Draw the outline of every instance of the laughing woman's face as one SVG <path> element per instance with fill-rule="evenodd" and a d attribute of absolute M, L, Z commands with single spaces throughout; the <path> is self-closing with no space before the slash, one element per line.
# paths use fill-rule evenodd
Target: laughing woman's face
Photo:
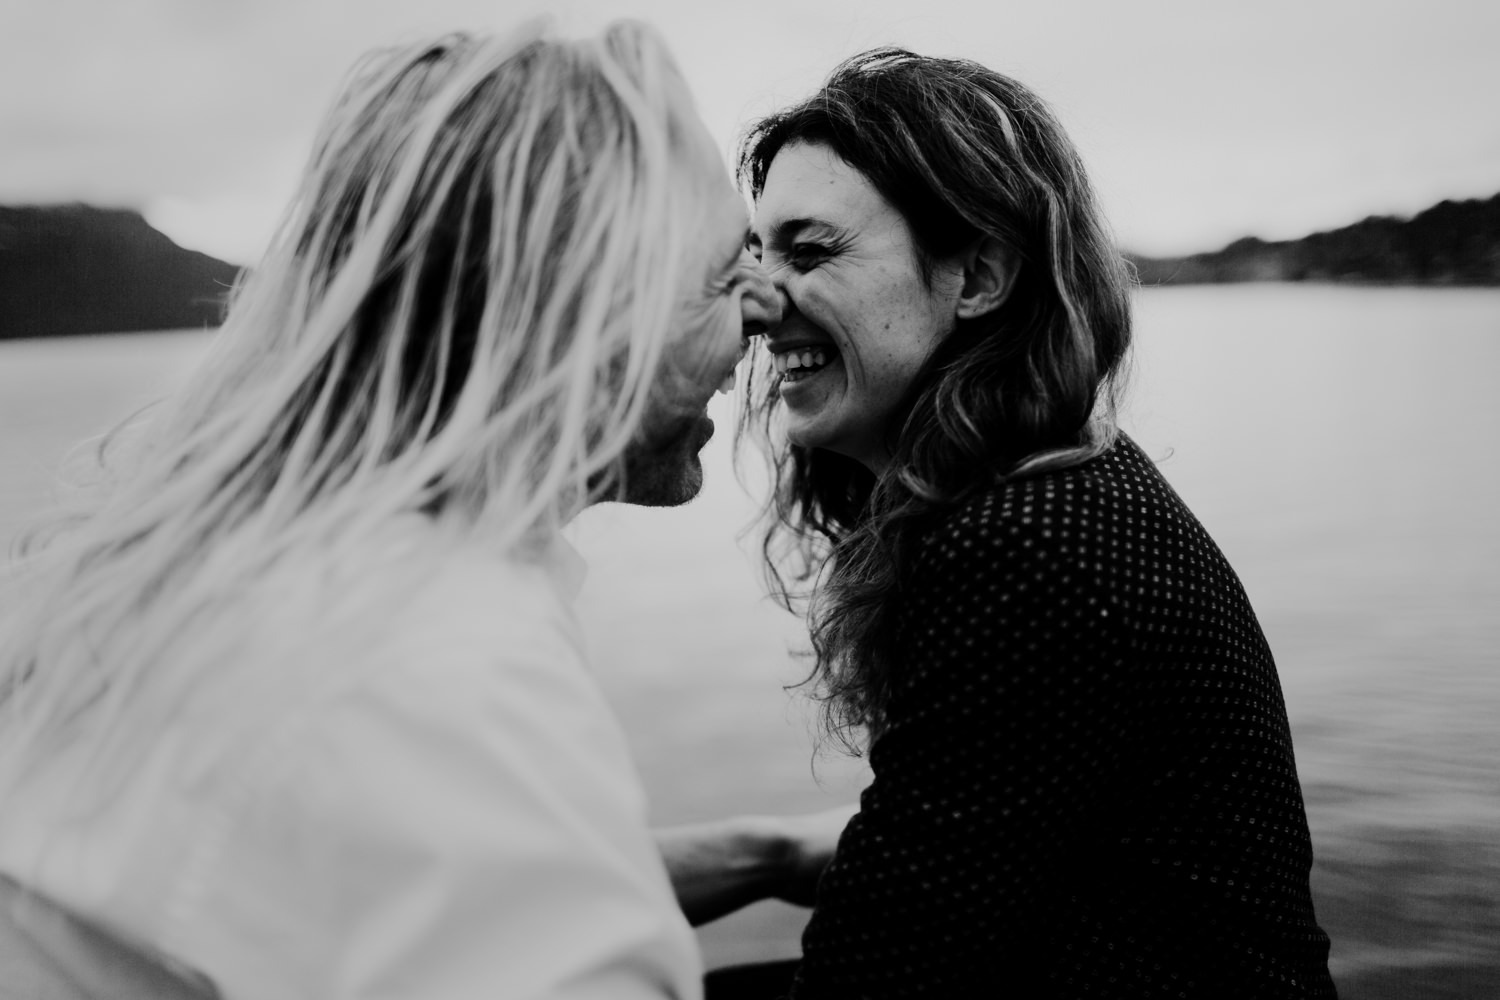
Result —
<path fill-rule="evenodd" d="M 888 437 L 890 419 L 922 365 L 954 325 L 964 272 L 958 262 L 938 262 L 925 282 L 908 223 L 862 173 L 820 144 L 796 143 L 780 149 L 770 166 L 757 206 L 751 240 L 781 295 L 783 315 L 767 342 L 782 378 L 779 387 L 790 439 L 799 445 L 827 449 L 853 458 L 878 473 L 889 460 Z"/>

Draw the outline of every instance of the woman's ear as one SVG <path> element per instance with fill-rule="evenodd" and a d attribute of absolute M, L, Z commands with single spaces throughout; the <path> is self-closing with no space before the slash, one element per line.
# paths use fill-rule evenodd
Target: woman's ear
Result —
<path fill-rule="evenodd" d="M 962 254 L 963 284 L 956 305 L 956 315 L 961 319 L 977 318 L 993 311 L 1005 302 L 1011 292 L 1018 268 L 1015 258 L 997 239 L 986 235 L 981 237 Z"/>

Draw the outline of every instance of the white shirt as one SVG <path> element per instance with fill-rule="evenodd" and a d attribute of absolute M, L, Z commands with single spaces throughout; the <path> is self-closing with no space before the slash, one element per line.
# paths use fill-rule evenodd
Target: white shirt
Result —
<path fill-rule="evenodd" d="M 210 977 L 227 1000 L 373 998 L 543 1000 L 700 998 L 701 964 L 647 827 L 644 795 L 621 733 L 588 669 L 571 603 L 579 581 L 569 578 L 572 553 L 560 539 L 538 564 L 499 559 L 455 544 L 436 527 L 415 517 L 375 550 L 339 563 L 298 562 L 247 594 L 234 625 L 185 642 L 176 655 L 198 672 L 184 704 L 170 712 L 144 763 L 131 769 L 119 791 L 83 819 L 68 821 L 60 784 L 39 773 L 0 819 L 0 869 L 63 905 Z"/>

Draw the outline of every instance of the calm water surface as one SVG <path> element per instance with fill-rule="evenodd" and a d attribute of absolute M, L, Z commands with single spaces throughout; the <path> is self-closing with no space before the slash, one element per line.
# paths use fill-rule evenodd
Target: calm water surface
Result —
<path fill-rule="evenodd" d="M 1315 885 L 1320 917 L 1334 938 L 1334 965 L 1345 997 L 1500 998 L 1500 520 L 1500 394 L 1500 291 L 1404 290 L 1266 285 L 1145 291 L 1138 298 L 1136 367 L 1124 421 L 1236 565 L 1279 660 L 1318 858 Z M 593 567 L 582 607 L 601 676 L 623 715 L 659 821 L 822 807 L 855 797 L 864 777 L 860 763 L 825 754 L 814 762 L 807 706 L 781 688 L 802 677 L 798 624 L 763 599 L 755 569 L 735 535 L 754 511 L 731 470 L 728 441 L 732 416 L 721 400 L 713 414 L 722 430 L 704 455 L 710 486 L 696 503 L 672 512 L 605 506 L 586 513 L 571 535 Z M 67 447 L 177 384 L 206 349 L 207 333 L 167 333 L 0 344 L 0 537 L 8 538 L 47 501 L 49 476 Z M 798 913 L 769 903 L 709 928 L 703 940 L 713 962 L 791 951 L 799 928 Z"/>

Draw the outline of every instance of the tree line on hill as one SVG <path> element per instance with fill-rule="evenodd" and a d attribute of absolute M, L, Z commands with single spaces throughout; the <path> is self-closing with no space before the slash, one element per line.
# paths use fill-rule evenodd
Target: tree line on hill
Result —
<path fill-rule="evenodd" d="M 1443 201 L 1407 220 L 1376 215 L 1349 226 L 1293 240 L 1269 242 L 1252 237 L 1241 238 L 1218 251 L 1177 258 L 1132 257 L 1143 285 L 1268 281 L 1343 282 L 1401 285 L 1500 286 L 1500 197 L 1500 193 L 1485 200 Z"/>
<path fill-rule="evenodd" d="M 240 267 L 182 247 L 151 227 L 137 212 L 77 205 L 0 207 L 0 338 L 217 326 Z M 1347 227 L 1294 240 L 1270 242 L 1247 236 L 1218 251 L 1175 258 L 1131 257 L 1143 285 L 1263 281 L 1348 282 L 1389 284 L 1500 286 L 1500 196 L 1484 200 L 1444 201 L 1409 219 L 1371 217 Z"/>

